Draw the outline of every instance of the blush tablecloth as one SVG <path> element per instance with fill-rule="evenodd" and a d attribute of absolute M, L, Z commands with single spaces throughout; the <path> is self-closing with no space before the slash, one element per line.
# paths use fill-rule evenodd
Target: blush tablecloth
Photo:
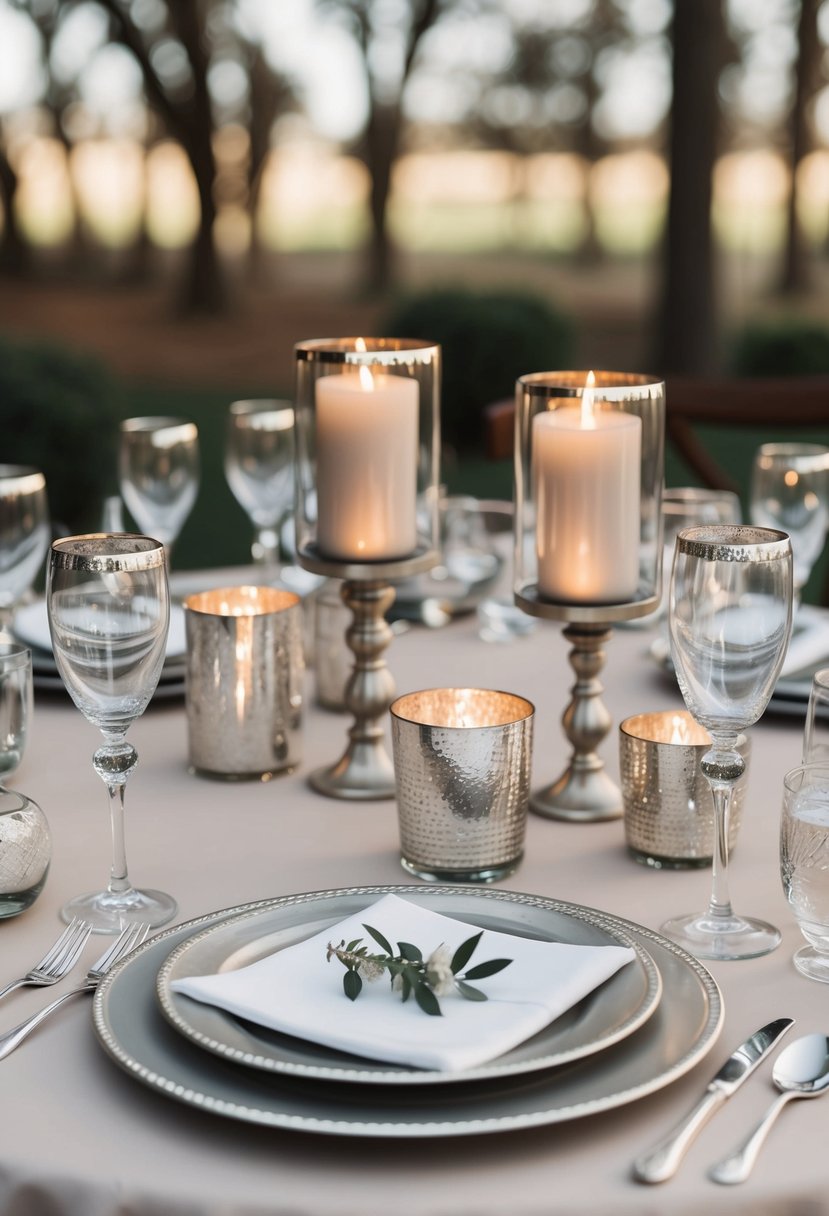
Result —
<path fill-rule="evenodd" d="M 782 777 L 798 761 L 803 718 L 768 716 L 755 728 L 746 808 L 732 868 L 732 895 L 737 909 L 768 918 L 783 928 L 783 946 L 763 960 L 710 965 L 724 996 L 725 1028 L 708 1057 L 672 1086 L 616 1111 L 529 1131 L 441 1140 L 380 1141 L 273 1131 L 187 1108 L 143 1087 L 109 1061 L 94 1036 L 89 999 L 77 999 L 0 1064 L 0 1212 L 5 1216 L 259 1216 L 526 1216 L 708 1212 L 765 1216 L 829 1213 L 829 1171 L 824 1150 L 827 1108 L 798 1102 L 784 1113 L 749 1183 L 722 1188 L 706 1179 L 706 1168 L 736 1142 L 773 1096 L 767 1062 L 702 1132 L 675 1180 L 655 1190 L 632 1182 L 629 1163 L 687 1109 L 728 1051 L 759 1025 L 781 1015 L 797 1018 L 795 1033 L 829 1030 L 829 990 L 796 974 L 790 958 L 800 939 L 779 885 L 777 837 Z M 342 803 L 313 794 L 306 782 L 308 770 L 339 757 L 349 719 L 316 709 L 309 675 L 302 767 L 269 783 L 223 784 L 188 774 L 184 702 L 157 700 L 130 732 L 141 761 L 128 790 L 128 853 L 133 881 L 175 893 L 181 920 L 273 895 L 346 886 L 402 883 L 394 802 Z M 0 924 L 2 980 L 23 973 L 57 934 L 57 909 L 67 897 L 101 885 L 109 869 L 106 794 L 90 763 L 97 735 L 65 698 L 38 695 L 27 754 L 14 783 L 42 803 L 54 834 L 54 859 L 46 888 L 32 910 Z M 569 751 L 558 723 L 573 679 L 559 626 L 544 622 L 533 637 L 500 647 L 480 641 L 473 616 L 439 630 L 414 629 L 394 639 L 388 657 L 399 691 L 442 685 L 483 685 L 519 693 L 536 703 L 534 785 L 554 779 Z M 704 906 L 710 888 L 708 871 L 652 872 L 627 857 L 621 822 L 571 826 L 530 815 L 525 861 L 503 887 L 590 905 L 656 929 L 669 914 Z M 618 776 L 616 728 L 628 713 L 682 705 L 677 689 L 646 657 L 650 632 L 619 628 L 610 642 L 604 684 L 615 727 L 602 749 L 610 771 Z M 45 1004 L 45 993 L 25 988 L 0 1004 L 0 1030 Z M 93 940 L 82 958 L 88 966 L 101 947 Z"/>

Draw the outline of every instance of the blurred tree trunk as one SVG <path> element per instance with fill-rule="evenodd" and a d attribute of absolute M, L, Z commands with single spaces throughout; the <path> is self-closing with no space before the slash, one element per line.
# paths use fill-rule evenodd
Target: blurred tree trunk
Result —
<path fill-rule="evenodd" d="M 17 175 L 7 156 L 4 148 L 0 147 L 0 197 L 3 209 L 3 224 L 0 239 L 0 270 L 5 274 L 24 277 L 31 273 L 33 262 L 32 251 L 21 230 L 17 219 L 15 203 L 18 181 Z"/>
<path fill-rule="evenodd" d="M 195 179 L 200 205 L 198 231 L 191 247 L 180 300 L 181 311 L 215 313 L 224 311 L 229 302 L 223 272 L 213 236 L 217 212 L 214 192 L 216 165 L 213 149 L 214 120 L 207 82 L 209 41 L 206 28 L 210 8 L 195 0 L 177 0 L 166 5 L 172 28 L 186 52 L 192 77 L 192 88 L 187 95 L 173 96 L 165 87 L 153 65 L 151 51 L 127 9 L 117 0 L 97 0 L 112 18 L 114 38 L 132 53 L 141 70 L 148 103 L 158 114 L 169 134 L 179 142 L 188 159 Z"/>
<path fill-rule="evenodd" d="M 673 35 L 673 98 L 670 120 L 670 162 L 671 178 L 667 226 L 663 255 L 663 282 L 660 302 L 657 365 L 662 373 L 699 374 L 716 370 L 718 359 L 718 327 L 711 216 L 712 178 L 718 143 L 718 113 L 717 86 L 724 47 L 724 25 L 721 0 L 674 0 Z"/>
<path fill-rule="evenodd" d="M 786 295 L 806 291 L 810 285 L 808 250 L 798 218 L 797 168 L 812 146 L 810 110 L 819 82 L 822 51 L 818 30 L 818 12 L 821 0 L 801 0 L 798 27 L 798 52 L 795 80 L 795 94 L 790 118 L 791 184 L 787 212 L 787 235 L 783 266 L 778 290 Z"/>
<path fill-rule="evenodd" d="M 399 105 L 384 106 L 374 101 L 365 134 L 366 163 L 370 173 L 369 205 L 371 226 L 367 255 L 366 286 L 372 292 L 381 292 L 388 288 L 394 277 L 395 255 L 388 229 L 388 205 L 391 189 L 393 166 L 399 151 L 401 118 Z"/>
<path fill-rule="evenodd" d="M 367 248 L 366 287 L 372 294 L 388 290 L 394 276 L 394 252 L 388 229 L 388 207 L 394 164 L 401 151 L 403 120 L 402 98 L 422 39 L 439 18 L 447 6 L 439 0 L 410 0 L 408 23 L 404 33 L 403 60 L 394 96 L 381 96 L 372 66 L 372 52 L 377 16 L 374 12 L 372 0 L 335 0 L 335 5 L 349 12 L 352 19 L 352 31 L 361 56 L 369 104 L 368 120 L 361 142 L 360 151 L 370 177 L 369 205 L 371 232 Z"/>

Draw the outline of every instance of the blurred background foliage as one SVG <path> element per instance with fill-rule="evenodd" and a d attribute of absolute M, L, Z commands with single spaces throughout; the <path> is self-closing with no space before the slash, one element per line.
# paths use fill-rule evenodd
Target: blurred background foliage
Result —
<path fill-rule="evenodd" d="M 94 521 L 114 483 L 113 444 L 119 418 L 132 414 L 181 413 L 198 421 L 202 442 L 202 492 L 176 550 L 182 566 L 246 559 L 250 528 L 224 485 L 222 458 L 226 406 L 238 396 L 291 396 L 293 343 L 303 338 L 399 330 L 441 342 L 445 349 L 444 430 L 449 488 L 510 497 L 511 467 L 482 458 L 480 415 L 487 402 L 510 395 L 515 374 L 563 364 L 687 375 L 829 374 L 829 0 L 449 0 L 0 0 L 0 408 L 6 460 L 31 460 L 46 467 L 55 514 L 68 526 Z M 668 453 L 672 484 L 693 477 Z M 739 439 L 741 468 L 756 437 L 744 431 Z"/>

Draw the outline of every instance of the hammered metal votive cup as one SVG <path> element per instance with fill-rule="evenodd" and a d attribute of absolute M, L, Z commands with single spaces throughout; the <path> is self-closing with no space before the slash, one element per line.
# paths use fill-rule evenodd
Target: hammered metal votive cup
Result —
<path fill-rule="evenodd" d="M 701 771 L 701 758 L 711 746 L 711 737 L 686 711 L 671 710 L 641 713 L 625 719 L 619 726 L 621 784 L 624 807 L 624 827 L 627 849 L 634 859 L 653 868 L 679 869 L 708 867 L 712 861 L 715 838 L 715 819 L 711 789 Z M 735 789 L 728 829 L 729 851 L 733 849 L 739 829 L 747 779 L 747 768 Z M 737 748 L 747 764 L 750 754 L 750 739 L 744 734 L 739 736 Z"/>
<path fill-rule="evenodd" d="M 514 872 L 523 857 L 530 778 L 534 705 L 518 695 L 486 689 L 445 688 L 419 691 L 399 697 L 390 707 L 392 741 L 401 847 L 401 864 L 406 871 L 428 881 L 493 882 Z"/>
<path fill-rule="evenodd" d="M 302 692 L 304 671 L 301 599 L 294 593 L 270 587 L 244 586 L 199 592 L 184 600 L 187 645 L 186 700 L 190 767 L 199 775 L 228 780 L 268 779 L 276 773 L 293 770 L 301 759 Z"/>

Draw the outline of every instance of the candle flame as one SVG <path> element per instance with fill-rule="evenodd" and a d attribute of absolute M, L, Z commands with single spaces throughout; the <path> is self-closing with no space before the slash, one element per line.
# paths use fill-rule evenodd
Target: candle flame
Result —
<path fill-rule="evenodd" d="M 594 409 L 593 405 L 595 386 L 595 377 L 592 369 L 587 375 L 581 399 L 581 427 L 587 429 L 595 429 L 595 424 Z"/>
<path fill-rule="evenodd" d="M 370 369 L 364 365 L 359 366 L 359 373 L 361 388 L 365 391 L 374 391 L 374 379 Z"/>
<path fill-rule="evenodd" d="M 355 351 L 361 353 L 366 353 L 367 349 L 365 340 L 361 337 L 357 337 L 355 341 Z"/>

